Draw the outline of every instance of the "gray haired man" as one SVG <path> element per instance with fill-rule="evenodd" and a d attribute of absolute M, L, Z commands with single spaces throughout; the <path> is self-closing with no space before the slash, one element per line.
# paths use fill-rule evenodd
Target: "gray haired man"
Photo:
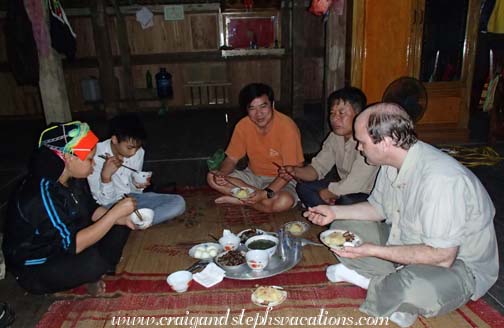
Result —
<path fill-rule="evenodd" d="M 322 226 L 331 223 L 331 228 L 348 230 L 357 234 L 366 242 L 360 246 L 333 250 L 341 263 L 327 268 L 327 278 L 334 282 L 347 281 L 368 290 L 366 299 L 359 310 L 373 316 L 387 316 L 401 327 L 410 327 L 419 315 L 430 317 L 449 312 L 484 295 L 497 279 L 499 267 L 497 244 L 493 221 L 495 209 L 488 193 L 475 175 L 455 160 L 432 146 L 417 140 L 412 121 L 403 109 L 396 104 L 382 103 L 370 107 L 357 117 L 354 128 L 359 150 L 364 154 L 369 163 L 381 166 L 374 189 L 366 202 L 344 206 L 329 206 L 323 205 L 311 208 L 304 214 L 313 222 Z"/>

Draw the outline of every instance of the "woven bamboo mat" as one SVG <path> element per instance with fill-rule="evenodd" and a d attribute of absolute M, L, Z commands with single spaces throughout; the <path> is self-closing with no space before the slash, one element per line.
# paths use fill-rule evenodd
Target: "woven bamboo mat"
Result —
<path fill-rule="evenodd" d="M 178 327 L 271 327 L 278 326 L 305 327 L 356 326 L 369 327 L 396 326 L 379 318 L 369 318 L 358 310 L 366 295 L 365 290 L 343 283 L 334 284 L 327 281 L 324 268 L 337 261 L 327 248 L 306 245 L 303 250 L 303 258 L 297 266 L 285 273 L 265 279 L 250 281 L 226 280 L 208 290 L 194 282 L 187 293 L 180 294 L 174 293 L 164 280 L 169 273 L 186 268 L 196 261 L 188 256 L 188 250 L 197 243 L 211 241 L 208 232 L 219 237 L 225 228 L 236 233 L 252 226 L 268 231 L 276 231 L 283 223 L 294 220 L 303 220 L 300 210 L 295 209 L 279 214 L 263 214 L 247 208 L 230 206 L 217 206 L 212 202 L 218 195 L 208 189 L 189 189 L 182 192 L 187 202 L 187 212 L 176 220 L 141 231 L 132 232 L 116 274 L 105 279 L 107 287 L 104 295 L 98 298 L 84 297 L 82 288 L 59 294 L 66 299 L 54 302 L 37 327 L 108 327 L 117 326 L 156 327 L 163 326 Z M 413 327 L 504 327 L 504 318 L 496 311 L 482 301 L 472 302 L 458 310 L 446 315 L 435 318 L 419 318 Z M 287 301 L 271 310 L 254 305 L 250 300 L 251 294 L 258 284 L 283 286 L 288 293 Z M 315 241 L 322 228 L 312 226 L 304 237 Z"/>

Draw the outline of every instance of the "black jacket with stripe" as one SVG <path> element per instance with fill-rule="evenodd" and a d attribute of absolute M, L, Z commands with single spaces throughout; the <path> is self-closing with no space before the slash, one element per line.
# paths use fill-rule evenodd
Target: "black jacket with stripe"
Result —
<path fill-rule="evenodd" d="M 53 177 L 59 174 L 41 174 L 40 170 L 44 167 L 32 167 L 31 171 L 23 180 L 12 195 L 8 205 L 3 248 L 7 266 L 12 272 L 27 266 L 47 263 L 51 258 L 67 254 L 76 254 L 75 237 L 78 231 L 86 227 L 92 223 L 91 218 L 93 212 L 97 206 L 91 195 L 86 179 L 71 180 L 68 187 L 63 186 Z M 37 156 L 44 158 L 52 155 L 43 150 L 42 155 L 37 152 Z M 46 173 L 50 169 L 41 171 Z"/>

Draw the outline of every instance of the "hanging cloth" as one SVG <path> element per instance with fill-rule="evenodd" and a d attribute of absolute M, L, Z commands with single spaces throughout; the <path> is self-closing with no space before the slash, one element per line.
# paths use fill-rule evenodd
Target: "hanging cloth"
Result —
<path fill-rule="evenodd" d="M 483 110 L 484 112 L 488 112 L 492 110 L 494 105 L 494 100 L 496 89 L 500 79 L 502 79 L 502 75 L 498 74 L 489 82 L 488 89 L 483 106 Z"/>
<path fill-rule="evenodd" d="M 145 6 L 136 12 L 136 21 L 138 21 L 143 29 L 147 29 L 153 26 L 154 26 L 154 14 Z"/>
<path fill-rule="evenodd" d="M 4 29 L 6 42 L 7 58 L 9 65 L 14 77 L 19 85 L 32 85 L 37 86 L 39 81 L 39 61 L 37 49 L 32 29 L 32 25 L 22 1 L 16 0 L 8 0 L 7 14 Z"/>
<path fill-rule="evenodd" d="M 333 0 L 312 0 L 311 5 L 309 9 L 309 12 L 317 16 L 322 16 L 327 14 L 333 2 Z"/>
<path fill-rule="evenodd" d="M 488 32 L 495 33 L 504 33 L 504 0 L 496 0 L 495 5 L 489 20 L 488 23 L 487 28 Z"/>
<path fill-rule="evenodd" d="M 68 20 L 59 0 L 47 0 L 49 12 L 51 43 L 53 48 L 59 52 L 66 55 L 67 59 L 72 60 L 75 58 L 76 48 L 76 35 L 69 24 Z"/>

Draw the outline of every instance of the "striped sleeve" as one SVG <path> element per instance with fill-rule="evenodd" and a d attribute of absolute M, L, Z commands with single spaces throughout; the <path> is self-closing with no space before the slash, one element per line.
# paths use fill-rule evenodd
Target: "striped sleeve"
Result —
<path fill-rule="evenodd" d="M 61 248 L 66 252 L 75 253 L 75 237 L 62 219 L 55 207 L 52 195 L 49 191 L 50 182 L 43 178 L 40 182 L 40 189 L 43 205 L 46 212 L 50 221 L 50 226 L 58 232 L 55 235 L 60 237 L 59 243 Z"/>

